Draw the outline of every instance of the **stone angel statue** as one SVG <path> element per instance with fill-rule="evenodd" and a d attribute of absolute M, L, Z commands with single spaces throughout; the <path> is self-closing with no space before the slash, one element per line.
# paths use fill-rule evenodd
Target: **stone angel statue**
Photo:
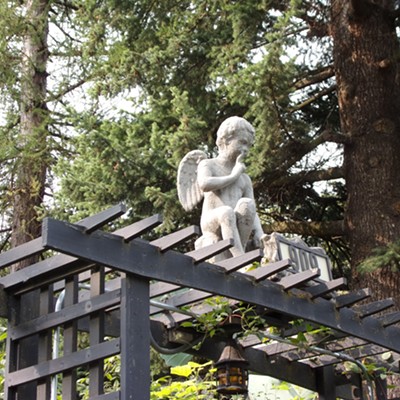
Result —
<path fill-rule="evenodd" d="M 204 198 L 200 224 L 202 235 L 196 242 L 195 247 L 199 248 L 227 239 L 233 239 L 235 245 L 219 259 L 240 255 L 244 253 L 250 241 L 253 247 L 262 247 L 265 236 L 256 209 L 251 179 L 245 172 L 245 166 L 243 161 L 254 141 L 255 131 L 251 124 L 243 118 L 234 116 L 227 119 L 222 123 L 217 132 L 217 141 L 218 153 L 217 157 L 209 159 L 203 151 L 195 150 L 188 153 L 182 160 L 178 169 L 177 187 L 179 199 L 185 211 L 190 211 Z"/>

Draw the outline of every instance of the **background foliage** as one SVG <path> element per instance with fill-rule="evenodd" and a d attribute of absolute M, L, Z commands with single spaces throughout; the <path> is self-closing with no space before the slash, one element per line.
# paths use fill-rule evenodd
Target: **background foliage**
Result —
<path fill-rule="evenodd" d="M 244 116 L 256 127 L 256 143 L 246 162 L 253 181 L 260 214 L 265 230 L 301 235 L 312 245 L 325 245 L 335 265 L 334 275 L 352 276 L 355 286 L 371 286 L 379 297 L 398 296 L 399 278 L 391 266 L 397 262 L 399 226 L 398 138 L 400 101 L 398 77 L 398 40 L 396 35 L 399 13 L 397 1 L 260 0 L 166 1 L 142 0 L 39 0 L 25 1 L 7 0 L 0 3 L 0 140 L 0 214 L 0 250 L 9 249 L 13 226 L 34 236 L 44 216 L 49 215 L 74 221 L 121 201 L 126 202 L 130 208 L 125 224 L 159 212 L 165 216 L 161 231 L 168 232 L 199 221 L 199 209 L 188 215 L 178 203 L 175 183 L 178 163 L 188 151 L 199 148 L 215 156 L 215 133 L 224 118 L 234 115 Z M 365 269 L 371 278 L 361 278 L 355 266 L 368 256 L 376 245 L 387 246 Z M 348 77 L 339 75 L 343 63 L 346 71 L 353 71 L 355 65 L 368 71 Z M 42 60 L 27 56 L 28 41 Z M 30 215 L 18 213 L 21 197 Z M 359 29 L 365 34 L 341 40 Z M 368 92 L 373 84 L 380 85 L 372 97 Z M 354 102 L 350 112 L 345 113 L 345 102 Z M 44 93 L 33 90 L 40 79 Z M 383 268 L 371 274 L 377 263 Z M 354 121 L 350 130 L 343 122 Z M 386 186 L 368 187 L 385 181 Z M 357 186 L 360 176 L 367 180 Z"/>

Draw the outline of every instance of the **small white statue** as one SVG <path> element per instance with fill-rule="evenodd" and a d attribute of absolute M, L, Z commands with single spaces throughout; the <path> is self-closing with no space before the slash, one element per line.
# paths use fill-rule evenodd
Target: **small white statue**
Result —
<path fill-rule="evenodd" d="M 233 239 L 235 245 L 229 250 L 230 254 L 226 254 L 218 259 L 244 254 L 250 238 L 253 243 L 253 247 L 263 247 L 264 233 L 256 209 L 251 179 L 245 172 L 245 166 L 243 161 L 254 141 L 255 131 L 251 124 L 242 117 L 230 117 L 224 121 L 218 129 L 216 142 L 219 152 L 216 158 L 208 159 L 206 154 L 202 151 L 198 150 L 191 151 L 184 157 L 179 165 L 177 187 L 180 201 L 186 211 L 190 211 L 204 198 L 200 226 L 203 234 L 196 242 L 195 247 L 200 248 L 227 239 Z"/>

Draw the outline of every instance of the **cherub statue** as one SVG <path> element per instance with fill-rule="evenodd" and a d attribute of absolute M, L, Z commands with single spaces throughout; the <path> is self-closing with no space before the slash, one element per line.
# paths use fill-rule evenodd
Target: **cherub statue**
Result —
<path fill-rule="evenodd" d="M 218 157 L 209 159 L 203 151 L 197 150 L 189 152 L 182 160 L 179 166 L 177 186 L 180 202 L 186 211 L 190 211 L 204 198 L 200 225 L 203 235 L 194 243 L 197 249 L 225 239 L 233 239 L 234 245 L 223 258 L 244 254 L 250 238 L 254 247 L 263 247 L 264 233 L 256 209 L 251 179 L 245 172 L 245 166 L 243 161 L 254 141 L 255 131 L 251 124 L 243 118 L 234 116 L 225 120 L 218 129 L 216 142 L 218 149 Z"/>

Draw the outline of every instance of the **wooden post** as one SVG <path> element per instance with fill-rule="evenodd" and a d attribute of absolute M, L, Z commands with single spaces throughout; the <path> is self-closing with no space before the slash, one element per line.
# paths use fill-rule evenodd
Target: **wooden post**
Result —
<path fill-rule="evenodd" d="M 121 400 L 148 400 L 150 397 L 150 335 L 149 302 L 149 281 L 139 277 L 128 274 L 122 281 L 121 306 Z"/>
<path fill-rule="evenodd" d="M 336 393 L 335 376 L 334 369 L 332 366 L 328 366 L 319 369 L 317 373 L 317 389 L 319 396 L 319 400 L 336 400 Z"/>

